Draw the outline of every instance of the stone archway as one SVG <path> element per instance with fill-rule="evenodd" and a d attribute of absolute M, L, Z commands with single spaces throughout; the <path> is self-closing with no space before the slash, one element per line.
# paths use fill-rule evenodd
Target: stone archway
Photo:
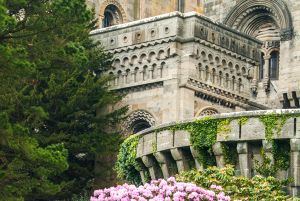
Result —
<path fill-rule="evenodd" d="M 139 111 L 135 111 L 130 114 L 123 123 L 123 132 L 126 134 L 132 134 L 137 133 L 139 132 L 155 125 L 155 119 L 152 114 L 144 110 L 137 110 Z"/>
<path fill-rule="evenodd" d="M 99 16 L 99 26 L 102 27 L 106 27 L 127 22 L 126 12 L 125 11 L 122 6 L 118 1 L 114 0 L 106 0 L 100 5 Z M 104 25 L 109 25 L 107 26 L 103 26 L 106 20 L 109 20 L 106 18 L 111 18 L 110 20 L 112 21 L 109 23 Z"/>
<path fill-rule="evenodd" d="M 225 19 L 224 24 L 228 25 L 228 26 L 238 30 L 247 34 L 253 36 L 259 27 L 263 26 L 264 24 L 271 23 L 276 27 L 278 27 L 280 32 L 280 36 L 282 41 L 289 40 L 293 37 L 293 27 L 292 22 L 291 15 L 287 6 L 285 2 L 281 0 L 242 0 L 236 4 L 231 10 Z"/>

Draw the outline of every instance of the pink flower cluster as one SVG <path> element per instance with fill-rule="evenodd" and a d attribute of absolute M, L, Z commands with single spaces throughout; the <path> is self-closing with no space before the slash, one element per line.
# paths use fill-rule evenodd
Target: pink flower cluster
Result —
<path fill-rule="evenodd" d="M 207 190 L 199 187 L 194 184 L 190 183 L 186 183 L 176 182 L 175 178 L 171 176 L 167 181 L 162 179 L 157 180 L 153 180 L 150 184 L 147 183 L 143 186 L 137 187 L 133 185 L 124 184 L 124 185 L 101 190 L 94 190 L 94 196 L 90 197 L 90 201 L 230 201 L 230 196 L 225 196 L 224 192 L 220 192 L 222 189 L 222 187 L 214 185 L 213 184 L 211 188 L 215 190 L 216 192 L 212 190 Z"/>

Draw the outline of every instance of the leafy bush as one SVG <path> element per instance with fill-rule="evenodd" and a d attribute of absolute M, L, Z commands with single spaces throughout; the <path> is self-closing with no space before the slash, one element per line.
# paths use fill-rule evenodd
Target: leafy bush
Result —
<path fill-rule="evenodd" d="M 194 184 L 190 183 L 182 183 L 176 182 L 175 178 L 171 176 L 167 181 L 161 179 L 157 180 L 153 180 L 150 184 L 147 183 L 143 186 L 137 187 L 133 185 L 124 184 L 124 185 L 102 190 L 94 190 L 94 196 L 91 197 L 90 201 L 116 200 L 125 200 L 123 201 L 131 200 L 135 200 L 144 201 L 148 200 L 159 201 L 172 201 L 170 200 L 179 201 L 183 200 L 198 201 L 206 200 L 215 201 L 230 201 L 230 197 L 225 195 L 222 191 L 222 187 L 214 185 L 208 190 L 198 187 Z"/>
<path fill-rule="evenodd" d="M 213 185 L 223 186 L 225 194 L 229 196 L 235 200 L 247 200 L 251 201 L 264 200 L 280 201 L 284 201 L 288 200 L 288 196 L 286 194 L 282 189 L 284 187 L 285 183 L 278 180 L 273 177 L 268 177 L 256 176 L 250 179 L 242 176 L 236 176 L 234 170 L 230 165 L 224 168 L 210 167 L 203 171 L 196 170 L 192 170 L 187 172 L 183 172 L 176 176 L 177 181 L 184 182 L 191 182 L 195 184 L 204 188 L 207 188 Z"/>

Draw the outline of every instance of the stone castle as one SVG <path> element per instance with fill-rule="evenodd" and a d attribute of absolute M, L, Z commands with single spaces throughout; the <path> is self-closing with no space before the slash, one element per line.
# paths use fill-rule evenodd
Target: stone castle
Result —
<path fill-rule="evenodd" d="M 232 141 L 237 142 L 236 146 L 240 155 L 238 167 L 243 175 L 251 176 L 251 157 L 260 155 L 257 148 L 267 146 L 262 135 L 265 129 L 258 121 L 254 110 L 299 108 L 300 88 L 300 1 L 296 0 L 87 0 L 87 4 L 95 10 L 99 28 L 91 32 L 91 37 L 95 40 L 101 42 L 104 47 L 114 55 L 113 65 L 106 73 L 114 76 L 114 80 L 110 84 L 111 89 L 126 94 L 121 105 L 129 105 L 129 116 L 122 126 L 124 133 L 128 134 L 140 132 L 145 135 L 138 149 L 138 157 L 148 169 L 153 178 L 158 177 L 155 168 L 165 177 L 169 176 L 168 165 L 155 167 L 155 164 L 177 163 L 177 172 L 186 168 L 183 162 L 185 154 L 177 147 L 189 147 L 188 134 L 184 135 L 177 139 L 176 133 L 167 133 L 159 135 L 151 130 L 141 131 L 148 128 L 208 115 L 214 115 L 218 118 L 222 118 L 222 113 L 241 112 L 228 115 L 237 116 L 244 114 L 249 117 L 253 117 L 253 122 L 242 130 L 242 125 L 233 126 Z M 290 139 L 292 152 L 296 154 L 291 157 L 291 163 L 296 170 L 291 172 L 296 181 L 292 190 L 293 195 L 300 195 L 300 170 L 300 163 L 294 161 L 300 160 L 300 142 L 296 139 L 300 131 L 297 123 L 300 119 L 296 118 L 288 121 L 288 134 L 283 135 L 285 139 Z M 160 155 L 152 155 L 153 150 L 145 151 L 154 140 L 157 145 L 158 151 L 171 150 Z M 197 154 L 190 150 L 189 155 L 195 158 Z M 216 147 L 216 157 L 222 155 Z M 257 144 L 252 144 L 252 140 L 259 140 Z M 265 112 L 257 112 L 264 116 Z M 219 139 L 220 143 L 225 140 Z"/>

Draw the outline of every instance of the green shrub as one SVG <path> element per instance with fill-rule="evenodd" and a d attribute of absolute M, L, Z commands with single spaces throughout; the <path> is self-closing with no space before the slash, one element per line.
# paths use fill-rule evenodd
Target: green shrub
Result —
<path fill-rule="evenodd" d="M 194 183 L 199 186 L 204 188 L 208 188 L 212 185 L 218 185 L 224 187 L 224 193 L 229 196 L 234 200 L 244 200 L 255 201 L 259 200 L 270 201 L 285 201 L 289 199 L 285 192 L 281 189 L 287 184 L 278 180 L 273 177 L 268 177 L 256 176 L 250 179 L 242 176 L 236 176 L 234 170 L 232 166 L 227 166 L 224 168 L 210 167 L 205 170 L 201 171 L 197 170 L 192 170 L 187 172 L 183 172 L 176 176 L 176 181 L 186 182 L 190 182 Z"/>
<path fill-rule="evenodd" d="M 118 178 L 125 180 L 130 183 L 137 185 L 139 185 L 142 183 L 140 175 L 138 169 L 142 168 L 139 165 L 136 160 L 137 147 L 139 140 L 139 136 L 135 135 L 131 135 L 131 136 L 124 140 L 125 141 L 121 144 L 120 149 L 118 154 L 118 158 L 116 164 L 115 169 L 117 172 Z"/>

